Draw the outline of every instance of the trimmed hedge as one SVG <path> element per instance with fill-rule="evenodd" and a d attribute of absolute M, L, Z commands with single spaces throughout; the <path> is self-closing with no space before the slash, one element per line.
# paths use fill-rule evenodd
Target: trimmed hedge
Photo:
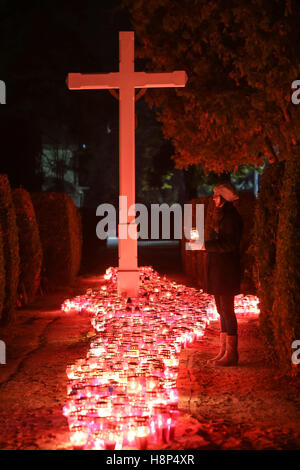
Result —
<path fill-rule="evenodd" d="M 20 269 L 19 287 L 18 288 L 19 301 L 22 305 L 26 305 L 33 301 L 40 285 L 40 278 L 42 263 L 42 250 L 37 222 L 33 205 L 29 193 L 23 189 L 16 189 L 12 192 L 19 232 Z"/>
<path fill-rule="evenodd" d="M 300 152 L 298 148 L 298 154 L 295 152 L 286 162 L 281 194 L 280 212 L 278 226 L 276 252 L 276 267 L 274 279 L 274 298 L 272 312 L 272 321 L 274 336 L 274 345 L 280 366 L 286 371 L 290 371 L 292 366 L 294 374 L 299 374 L 300 370 L 299 365 L 293 365 L 291 361 L 293 350 L 291 347 L 293 340 L 300 340 L 300 225 Z M 269 285 L 269 290 L 273 290 L 271 285 Z"/>
<path fill-rule="evenodd" d="M 6 175 L 0 175 L 0 225 L 2 230 L 3 242 L 4 265 L 6 274 L 5 289 L 4 303 L 2 312 L 1 323 L 6 324 L 10 322 L 13 318 L 17 302 L 17 293 L 19 277 L 19 245 L 15 211 L 12 199 L 10 184 Z"/>
<path fill-rule="evenodd" d="M 43 254 L 42 285 L 43 289 L 55 288 L 72 283 L 79 271 L 81 259 L 82 237 L 81 222 L 80 215 L 71 198 L 64 193 L 44 192 L 42 193 L 32 193 L 32 199 L 36 214 L 42 246 Z"/>
<path fill-rule="evenodd" d="M 266 167 L 263 173 L 256 205 L 252 251 L 255 261 L 255 281 L 257 289 L 257 294 L 260 300 L 260 317 L 259 315 L 260 328 L 266 343 L 271 347 L 273 344 L 272 309 L 274 297 L 274 291 L 273 287 L 276 258 L 276 238 L 278 222 L 280 202 L 280 192 L 284 170 L 284 162 L 279 162 Z"/>

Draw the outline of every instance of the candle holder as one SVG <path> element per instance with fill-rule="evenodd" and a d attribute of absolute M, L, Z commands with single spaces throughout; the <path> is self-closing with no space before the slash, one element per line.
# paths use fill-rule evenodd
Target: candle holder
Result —
<path fill-rule="evenodd" d="M 105 289 L 89 289 L 85 295 L 66 300 L 62 307 L 63 311 L 77 310 L 91 316 L 91 323 L 96 331 L 96 336 L 92 340 L 86 357 L 67 367 L 67 387 L 68 401 L 62 413 L 67 417 L 70 431 L 70 439 L 74 448 L 114 450 L 128 448 L 146 449 L 150 443 L 159 446 L 173 439 L 178 415 L 178 393 L 176 386 L 180 350 L 196 340 L 201 340 L 206 327 L 217 315 L 212 297 L 195 289 L 176 284 L 159 275 L 149 267 L 142 267 L 140 271 L 140 283 L 139 298 L 129 300 L 117 295 L 116 268 L 110 268 L 107 272 Z M 247 310 L 258 314 L 258 300 L 253 297 L 236 296 L 236 305 L 239 315 L 245 315 Z"/>

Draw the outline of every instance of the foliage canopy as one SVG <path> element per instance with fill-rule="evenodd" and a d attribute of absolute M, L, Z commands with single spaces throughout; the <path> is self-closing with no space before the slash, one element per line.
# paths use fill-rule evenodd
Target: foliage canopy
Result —
<path fill-rule="evenodd" d="M 162 72 L 176 70 L 185 70 L 188 75 L 188 82 L 185 88 L 147 90 L 145 98 L 149 105 L 157 108 L 165 137 L 171 140 L 175 148 L 174 159 L 178 168 L 186 168 L 192 164 L 201 164 L 205 172 L 214 171 L 219 173 L 236 169 L 238 165 L 251 163 L 262 166 L 265 154 L 271 159 L 286 160 L 300 133 L 300 107 L 291 104 L 291 83 L 300 76 L 300 67 L 296 47 L 300 34 L 297 28 L 300 10 L 298 6 L 287 0 L 193 0 L 150 0 L 123 0 L 130 12 L 137 39 L 136 56 L 145 59 L 148 71 Z"/>

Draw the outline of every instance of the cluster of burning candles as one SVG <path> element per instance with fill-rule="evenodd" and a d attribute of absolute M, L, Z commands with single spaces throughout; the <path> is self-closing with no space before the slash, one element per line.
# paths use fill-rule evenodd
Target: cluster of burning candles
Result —
<path fill-rule="evenodd" d="M 85 295 L 66 300 L 62 306 L 63 311 L 77 310 L 91 314 L 91 322 L 96 332 L 93 338 L 86 358 L 78 361 L 67 368 L 68 383 L 67 388 L 68 400 L 63 412 L 68 420 L 71 443 L 75 449 L 101 450 L 126 449 L 147 449 L 149 444 L 158 446 L 173 439 L 178 412 L 178 395 L 176 384 L 180 350 L 203 336 L 206 325 L 217 317 L 211 297 L 196 289 L 184 286 L 160 277 L 151 267 L 141 267 L 140 272 L 139 296 L 135 299 L 121 297 L 117 293 L 117 268 L 109 268 L 105 275 L 106 283 L 98 289 L 88 290 Z M 258 313 L 257 298 L 249 296 L 237 298 L 239 312 L 243 314 Z"/>

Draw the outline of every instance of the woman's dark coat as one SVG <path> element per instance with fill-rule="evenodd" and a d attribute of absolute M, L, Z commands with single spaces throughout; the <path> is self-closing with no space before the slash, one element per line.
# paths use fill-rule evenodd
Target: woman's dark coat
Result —
<path fill-rule="evenodd" d="M 206 272 L 205 273 L 205 292 L 210 294 L 219 295 L 236 295 L 240 293 L 241 272 L 239 248 L 242 232 L 243 223 L 240 215 L 232 203 L 226 202 L 222 207 L 216 210 L 213 225 L 209 235 L 209 239 L 205 241 Z"/>

